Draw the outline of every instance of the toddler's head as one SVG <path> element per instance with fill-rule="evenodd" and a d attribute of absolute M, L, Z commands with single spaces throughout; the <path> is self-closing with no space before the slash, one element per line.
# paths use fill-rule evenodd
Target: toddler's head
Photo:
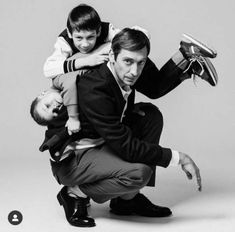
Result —
<path fill-rule="evenodd" d="M 58 113 L 63 104 L 63 100 L 58 90 L 52 89 L 48 89 L 50 90 L 43 91 L 40 95 L 35 98 L 31 104 L 30 111 L 32 117 L 39 125 L 43 125 L 43 126 L 47 125 L 54 119 L 58 116 Z"/>

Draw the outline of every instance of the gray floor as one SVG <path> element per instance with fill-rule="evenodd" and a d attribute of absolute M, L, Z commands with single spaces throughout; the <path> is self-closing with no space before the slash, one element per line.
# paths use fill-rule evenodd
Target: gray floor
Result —
<path fill-rule="evenodd" d="M 145 188 L 142 192 L 157 204 L 169 206 L 173 212 L 173 216 L 169 218 L 159 219 L 129 216 L 121 217 L 116 216 L 109 213 L 108 203 L 99 205 L 93 202 L 89 212 L 96 220 L 97 226 L 89 229 L 85 228 L 76 228 L 69 225 L 65 219 L 63 209 L 59 205 L 56 199 L 56 195 L 61 187 L 56 183 L 51 174 L 50 167 L 45 156 L 37 156 L 32 158 L 22 157 L 17 161 L 5 157 L 0 159 L 1 193 L 0 204 L 1 208 L 0 213 L 0 229 L 5 232 L 10 231 L 37 232 L 41 231 L 45 232 L 58 231 L 96 231 L 100 232 L 129 231 L 149 231 L 168 232 L 175 231 L 185 232 L 196 231 L 231 232 L 235 230 L 235 189 L 234 185 L 235 181 L 235 176 L 233 171 L 228 166 L 222 170 L 218 164 L 211 168 L 207 166 L 201 168 L 201 172 L 203 179 L 203 190 L 201 193 L 197 192 L 195 182 L 187 180 L 181 170 L 177 168 L 165 169 L 159 168 L 157 176 L 158 176 L 157 187 L 153 188 Z M 8 215 L 12 210 L 19 210 L 23 215 L 23 222 L 19 225 L 10 225 L 7 219 Z M 33 168 L 32 163 L 37 163 Z"/>

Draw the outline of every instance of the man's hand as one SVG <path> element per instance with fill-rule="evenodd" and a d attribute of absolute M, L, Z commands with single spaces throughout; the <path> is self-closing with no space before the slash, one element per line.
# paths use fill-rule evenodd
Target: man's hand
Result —
<path fill-rule="evenodd" d="M 68 134 L 71 135 L 72 133 L 76 133 L 79 132 L 80 128 L 81 129 L 80 125 L 80 121 L 76 118 L 69 117 L 68 121 L 66 123 L 65 127 L 69 128 L 68 129 Z"/>
<path fill-rule="evenodd" d="M 180 161 L 179 161 L 181 165 L 182 169 L 186 174 L 188 178 L 188 179 L 192 179 L 194 175 L 197 179 L 198 191 L 201 191 L 202 189 L 201 178 L 199 169 L 195 163 L 190 156 L 181 152 L 179 152 L 180 157 Z"/>

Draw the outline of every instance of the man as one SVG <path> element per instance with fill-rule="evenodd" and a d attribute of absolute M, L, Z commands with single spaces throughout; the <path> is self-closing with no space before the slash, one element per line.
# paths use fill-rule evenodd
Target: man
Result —
<path fill-rule="evenodd" d="M 169 167 L 179 164 L 190 179 L 196 175 L 199 190 L 201 190 L 201 179 L 198 167 L 190 157 L 184 153 L 161 147 L 159 143 L 163 125 L 163 118 L 158 108 L 149 103 L 142 103 L 134 104 L 134 95 L 136 90 L 151 98 L 157 98 L 165 94 L 177 86 L 182 81 L 177 74 L 184 72 L 175 66 L 174 72 L 165 75 L 164 67 L 160 72 L 148 57 L 150 46 L 148 38 L 143 32 L 128 28 L 123 30 L 114 37 L 110 54 L 110 61 L 99 68 L 81 78 L 77 82 L 81 129 L 79 136 L 49 149 L 55 159 L 59 150 L 63 150 L 63 159 L 59 162 L 51 161 L 53 172 L 59 183 L 68 186 L 77 186 L 78 189 L 73 188 L 73 193 L 67 191 L 67 187 L 63 187 L 57 196 L 60 203 L 65 209 L 66 217 L 70 224 L 77 226 L 94 226 L 95 222 L 87 213 L 88 200 L 75 192 L 83 193 L 99 203 L 110 200 L 111 212 L 120 215 L 130 215 L 134 214 L 151 217 L 164 217 L 173 214 L 169 208 L 155 205 L 139 191 L 149 183 L 155 166 Z M 48 138 L 56 131 L 57 127 L 47 131 Z M 82 144 L 77 140 L 82 137 Z M 186 56 L 188 51 L 186 46 L 185 52 Z M 198 46 L 199 52 L 203 47 Z"/>

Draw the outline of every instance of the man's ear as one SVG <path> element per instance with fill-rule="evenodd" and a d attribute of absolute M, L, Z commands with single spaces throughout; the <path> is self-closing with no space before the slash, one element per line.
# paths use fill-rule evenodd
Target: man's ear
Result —
<path fill-rule="evenodd" d="M 109 60 L 112 64 L 113 62 L 114 64 L 115 60 L 114 54 L 112 49 L 110 49 L 109 56 Z"/>
<path fill-rule="evenodd" d="M 66 31 L 67 29 L 67 33 L 70 39 L 72 39 L 72 35 L 69 31 L 67 27 Z"/>

